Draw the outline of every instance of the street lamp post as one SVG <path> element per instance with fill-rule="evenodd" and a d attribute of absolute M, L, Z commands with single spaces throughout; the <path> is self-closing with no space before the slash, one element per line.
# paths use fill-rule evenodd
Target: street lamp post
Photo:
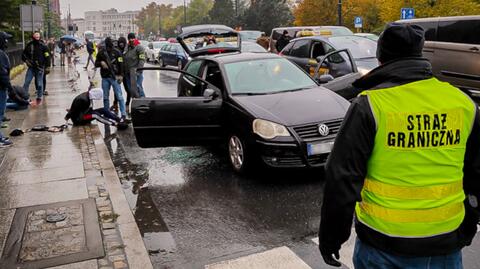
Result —
<path fill-rule="evenodd" d="M 338 25 L 341 26 L 342 26 L 343 22 L 342 24 L 342 0 L 338 0 Z"/>
<path fill-rule="evenodd" d="M 187 7 L 186 6 L 186 0 L 184 0 L 184 25 L 188 24 L 187 23 L 186 10 Z"/>

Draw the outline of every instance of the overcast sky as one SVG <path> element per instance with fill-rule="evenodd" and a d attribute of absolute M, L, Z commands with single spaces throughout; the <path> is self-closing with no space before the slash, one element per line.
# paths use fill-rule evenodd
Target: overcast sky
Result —
<path fill-rule="evenodd" d="M 71 14 L 72 12 L 72 18 L 84 18 L 84 11 L 91 11 L 106 10 L 112 8 L 116 8 L 120 12 L 130 10 L 139 10 L 143 7 L 145 7 L 148 3 L 152 2 L 177 5 L 183 4 L 183 0 L 60 0 L 60 6 L 62 14 L 62 18 L 68 14 L 68 6 L 70 3 Z"/>

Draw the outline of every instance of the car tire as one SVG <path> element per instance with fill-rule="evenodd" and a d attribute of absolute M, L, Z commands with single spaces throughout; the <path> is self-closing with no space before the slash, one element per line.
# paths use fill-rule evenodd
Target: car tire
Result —
<path fill-rule="evenodd" d="M 163 60 L 160 56 L 158 60 L 160 67 L 165 67 L 165 65 Z"/>
<path fill-rule="evenodd" d="M 177 62 L 177 66 L 179 70 L 183 70 L 183 65 L 181 61 L 179 59 Z"/>
<path fill-rule="evenodd" d="M 246 174 L 250 170 L 252 159 L 250 158 L 250 154 L 248 146 L 245 140 L 240 136 L 233 134 L 229 136 L 227 143 L 228 158 L 233 170 L 237 173 L 242 174 Z"/>

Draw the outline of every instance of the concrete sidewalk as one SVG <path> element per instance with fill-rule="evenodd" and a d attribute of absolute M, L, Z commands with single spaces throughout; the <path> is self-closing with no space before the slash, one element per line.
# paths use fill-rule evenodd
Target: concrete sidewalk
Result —
<path fill-rule="evenodd" d="M 97 125 L 81 127 L 71 127 L 62 132 L 27 132 L 23 136 L 12 138 L 14 145 L 8 148 L 0 149 L 0 251 L 1 255 L 0 268 L 52 268 L 59 265 L 64 265 L 56 268 L 134 268 L 148 269 L 152 266 L 138 229 L 124 195 L 116 172 Z M 73 98 L 81 92 L 72 92 L 71 85 L 67 80 L 66 68 L 56 66 L 47 78 L 47 89 L 49 93 L 42 105 L 23 111 L 7 112 L 7 117 L 12 118 L 8 128 L 0 130 L 6 135 L 14 128 L 25 130 L 39 124 L 54 126 L 64 124 L 65 109 L 69 107 Z M 80 78 L 79 85 L 83 92 L 87 86 L 87 78 Z M 23 73 L 12 84 L 23 85 Z M 34 100 L 34 90 L 32 85 L 31 94 Z"/>

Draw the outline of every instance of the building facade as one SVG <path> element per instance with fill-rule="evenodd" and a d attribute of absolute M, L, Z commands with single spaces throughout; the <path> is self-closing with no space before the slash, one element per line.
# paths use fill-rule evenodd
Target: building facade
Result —
<path fill-rule="evenodd" d="M 83 38 L 83 35 L 86 30 L 86 28 L 85 19 L 81 18 L 75 18 L 71 19 L 67 18 L 65 18 L 61 20 L 61 26 L 66 30 L 68 34 L 73 34 L 73 35 L 78 37 Z M 70 32 L 68 26 L 69 24 L 75 27 L 73 32 Z M 77 29 L 78 27 L 78 30 L 74 30 Z"/>
<path fill-rule="evenodd" d="M 135 22 L 136 18 L 140 11 L 133 11 L 119 12 L 115 9 L 110 9 L 105 11 L 89 11 L 85 12 L 85 31 L 90 31 L 94 32 L 96 37 L 103 38 L 109 36 L 116 39 L 122 36 L 127 36 L 131 32 L 138 33 L 138 28 Z"/>
<path fill-rule="evenodd" d="M 51 11 L 59 16 L 61 15 L 60 6 L 60 0 L 50 0 L 50 11 Z"/>

